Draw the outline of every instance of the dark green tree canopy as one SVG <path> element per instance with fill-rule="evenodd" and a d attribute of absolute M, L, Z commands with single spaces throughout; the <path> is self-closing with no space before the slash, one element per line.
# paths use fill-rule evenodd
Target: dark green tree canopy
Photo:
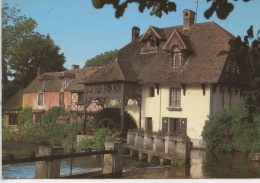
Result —
<path fill-rule="evenodd" d="M 39 35 L 35 35 L 30 38 L 24 39 L 19 45 L 15 46 L 14 53 L 12 57 L 9 62 L 10 68 L 13 71 L 10 75 L 14 78 L 13 81 L 16 85 L 20 85 L 22 88 L 27 86 L 37 75 L 37 68 L 39 67 L 44 68 L 45 72 L 60 71 L 66 70 L 63 66 L 65 59 L 64 55 L 59 53 L 60 48 L 57 46 L 55 44 L 49 35 L 45 36 Z"/>
<path fill-rule="evenodd" d="M 126 0 L 122 1 L 118 0 L 92 0 L 93 6 L 98 9 L 103 8 L 104 5 L 112 5 L 115 9 L 115 17 L 118 18 L 122 17 L 128 5 L 132 3 L 135 3 L 139 5 L 138 10 L 142 13 L 146 8 L 150 10 L 150 14 L 159 17 L 161 17 L 163 13 L 167 14 L 170 12 L 176 11 L 177 5 L 175 2 L 168 0 Z M 227 16 L 233 11 L 234 7 L 234 5 L 226 0 L 205 0 L 209 3 L 211 3 L 211 7 L 205 11 L 204 15 L 207 19 L 211 17 L 215 11 L 219 19 L 226 19 Z M 249 2 L 251 0 L 242 0 L 245 2 Z M 238 0 L 234 0 L 232 1 L 236 1 Z"/>
<path fill-rule="evenodd" d="M 98 55 L 93 58 L 89 59 L 85 62 L 85 64 L 84 68 L 91 67 L 96 67 L 103 66 L 107 64 L 112 61 L 115 61 L 116 59 L 116 55 L 117 57 L 118 50 L 113 50 L 115 51 L 108 51 Z"/>
<path fill-rule="evenodd" d="M 2 5 L 2 83 L 3 103 L 11 97 L 14 93 L 20 89 L 26 87 L 36 76 L 38 66 L 44 67 L 46 71 L 60 71 L 66 69 L 62 66 L 65 62 L 65 58 L 63 54 L 64 53 L 60 53 L 60 48 L 56 45 L 49 35 L 45 36 L 40 34 L 39 32 L 35 31 L 37 24 L 35 20 L 27 17 L 23 15 L 20 15 L 21 11 L 18 7 L 11 7 L 8 3 L 4 2 Z"/>

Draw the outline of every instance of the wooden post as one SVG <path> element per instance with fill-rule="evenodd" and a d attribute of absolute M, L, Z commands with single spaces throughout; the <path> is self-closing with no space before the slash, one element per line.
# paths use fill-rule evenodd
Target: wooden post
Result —
<path fill-rule="evenodd" d="M 36 179 L 53 178 L 59 178 L 60 176 L 60 168 L 61 160 L 56 160 L 52 161 L 39 161 L 35 162 L 36 169 L 35 170 L 35 177 Z M 56 146 L 39 146 L 39 156 L 52 155 L 59 155 L 63 154 L 64 150 L 62 147 Z"/>
<path fill-rule="evenodd" d="M 121 98 L 121 110 L 120 113 L 121 111 L 120 115 L 120 119 L 121 129 L 123 132 L 124 128 L 124 123 L 125 109 L 125 105 L 128 105 L 126 104 L 125 103 L 125 87 L 123 82 L 121 86 L 122 86 L 122 89 L 121 93 L 122 91 L 121 95 L 122 93 Z"/>
<path fill-rule="evenodd" d="M 107 174 L 111 173 L 115 174 L 115 175 L 120 177 L 122 176 L 123 164 L 123 144 L 119 142 L 106 142 L 105 145 L 105 150 L 113 150 L 117 149 L 118 151 L 118 153 L 116 154 L 106 154 L 104 155 L 103 166 L 103 174 Z"/>

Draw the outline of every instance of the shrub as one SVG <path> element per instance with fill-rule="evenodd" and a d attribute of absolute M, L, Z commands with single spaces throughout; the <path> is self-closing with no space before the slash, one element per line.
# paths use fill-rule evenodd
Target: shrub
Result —
<path fill-rule="evenodd" d="M 21 112 L 18 117 L 18 128 L 21 130 L 24 126 L 26 122 L 27 124 L 27 125 L 31 123 L 32 125 L 33 121 L 33 117 L 32 108 L 24 108 Z"/>
<path fill-rule="evenodd" d="M 107 130 L 103 128 L 101 128 L 96 132 L 94 133 L 93 138 L 87 138 L 79 142 L 78 146 L 77 147 L 81 149 L 89 148 L 99 150 L 104 149 L 104 146 L 105 142 L 115 142 L 118 140 L 114 137 L 113 137 L 111 133 Z"/>
<path fill-rule="evenodd" d="M 219 151 L 230 152 L 236 150 L 242 151 L 247 153 L 252 152 L 260 152 L 260 143 L 257 142 L 260 137 L 260 127 L 259 118 L 255 117 L 252 124 L 249 113 L 247 108 L 243 107 L 239 107 L 233 109 L 225 110 L 225 109 L 209 117 L 209 120 L 207 120 L 203 129 L 202 136 L 206 143 L 206 150 L 211 151 Z"/>
<path fill-rule="evenodd" d="M 19 131 L 13 131 L 7 127 L 3 131 L 3 140 L 10 141 L 10 140 L 18 142 L 41 143 L 39 144 L 50 143 L 57 145 L 63 145 L 63 144 L 69 148 L 71 148 L 76 141 L 76 135 L 82 133 L 83 129 L 83 121 L 77 121 L 67 125 L 61 125 L 55 123 L 57 117 L 62 115 L 66 115 L 68 114 L 63 107 L 52 107 L 44 116 L 45 122 L 41 125 L 33 124 L 33 119 L 32 108 L 27 108 L 23 109 L 18 117 L 18 125 Z"/>
<path fill-rule="evenodd" d="M 69 113 L 65 111 L 65 109 L 66 108 L 62 107 L 55 106 L 53 107 L 46 112 L 43 117 L 43 123 L 46 124 L 51 123 L 55 123 L 57 118 L 57 117 L 62 116 L 69 116 Z"/>

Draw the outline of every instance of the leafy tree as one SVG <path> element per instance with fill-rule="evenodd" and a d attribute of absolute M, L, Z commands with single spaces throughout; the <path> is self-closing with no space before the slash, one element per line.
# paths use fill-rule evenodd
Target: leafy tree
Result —
<path fill-rule="evenodd" d="M 139 4 L 138 10 L 142 13 L 146 8 L 150 10 L 151 8 L 150 14 L 159 17 L 161 17 L 163 13 L 169 14 L 167 13 L 171 12 L 176 11 L 177 5 L 176 3 L 168 0 L 126 0 L 122 2 L 123 1 L 117 0 L 92 0 L 92 3 L 94 7 L 98 9 L 103 8 L 104 5 L 112 5 L 116 9 L 115 14 L 115 18 L 119 18 L 123 16 L 125 10 L 129 4 L 134 3 Z M 232 12 L 234 8 L 233 4 L 228 2 L 228 0 L 205 0 L 212 3 L 210 8 L 205 11 L 204 15 L 207 19 L 211 17 L 215 11 L 219 19 L 226 19 L 230 12 Z M 242 0 L 245 2 L 249 2 L 251 0 Z M 238 0 L 233 0 L 236 1 Z"/>
<path fill-rule="evenodd" d="M 21 10 L 15 6 L 16 7 L 10 7 L 8 3 L 4 2 L 2 5 L 2 83 L 3 103 L 7 100 L 18 90 L 25 87 L 36 77 L 37 67 L 42 65 L 48 71 L 60 71 L 64 69 L 63 65 L 65 61 L 64 55 L 59 53 L 60 48 L 54 44 L 53 40 L 51 40 L 50 36 L 44 36 L 39 33 L 35 31 L 37 24 L 35 20 L 20 14 Z"/>
<path fill-rule="evenodd" d="M 113 50 L 115 51 L 109 51 L 98 55 L 93 58 L 89 59 L 85 62 L 85 64 L 84 68 L 91 67 L 96 67 L 103 66 L 107 64 L 112 61 L 115 61 L 116 60 L 116 56 L 118 52 L 118 50 Z"/>
<path fill-rule="evenodd" d="M 2 6 L 2 84 L 3 98 L 3 102 L 4 102 L 14 94 L 14 91 L 17 91 L 19 88 L 12 83 L 12 82 L 8 80 L 8 76 L 10 76 L 11 70 L 10 71 L 9 61 L 12 57 L 14 52 L 14 47 L 20 43 L 24 38 L 28 38 L 37 33 L 33 31 L 37 25 L 37 23 L 33 19 L 17 15 L 20 13 L 20 9 L 17 9 L 17 7 L 10 7 L 8 3 L 3 3 Z"/>
<path fill-rule="evenodd" d="M 47 72 L 58 71 L 62 71 L 66 69 L 63 66 L 65 59 L 64 55 L 59 53 L 60 48 L 57 46 L 55 44 L 49 35 L 45 36 L 39 35 L 35 35 L 30 38 L 24 40 L 14 48 L 14 53 L 9 61 L 10 69 L 16 71 L 10 74 L 14 78 L 13 83 L 23 88 L 27 86 L 36 76 L 38 67 L 42 67 Z"/>

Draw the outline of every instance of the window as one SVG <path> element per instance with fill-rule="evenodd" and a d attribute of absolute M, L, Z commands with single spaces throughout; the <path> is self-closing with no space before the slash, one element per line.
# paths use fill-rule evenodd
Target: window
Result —
<path fill-rule="evenodd" d="M 44 115 L 40 114 L 36 114 L 35 117 L 35 124 L 42 124 L 42 116 Z"/>
<path fill-rule="evenodd" d="M 64 92 L 61 92 L 60 95 L 60 99 L 59 104 L 60 106 L 64 106 Z"/>
<path fill-rule="evenodd" d="M 146 117 L 146 122 L 145 120 L 146 125 L 145 123 L 145 129 L 149 131 L 153 131 L 152 120 L 152 118 L 150 117 Z"/>
<path fill-rule="evenodd" d="M 156 45 L 156 39 L 152 37 L 149 38 L 151 39 L 148 39 L 146 43 L 146 47 L 155 47 Z"/>
<path fill-rule="evenodd" d="M 38 106 L 42 106 L 43 104 L 43 93 L 38 93 Z"/>
<path fill-rule="evenodd" d="M 177 68 L 181 67 L 181 61 L 182 59 L 181 52 L 175 52 L 174 54 L 173 52 L 172 65 L 173 68 Z"/>
<path fill-rule="evenodd" d="M 162 130 L 163 132 L 167 132 L 180 133 L 178 134 L 182 133 L 186 133 L 187 131 L 187 118 L 173 118 L 163 117 L 162 120 Z"/>
<path fill-rule="evenodd" d="M 170 118 L 169 129 L 170 132 L 175 132 L 180 131 L 180 124 L 181 126 L 180 122 L 180 118 Z"/>
<path fill-rule="evenodd" d="M 18 123 L 18 114 L 10 114 L 9 117 L 9 125 L 17 125 Z"/>
<path fill-rule="evenodd" d="M 78 93 L 78 101 L 76 102 L 84 102 L 84 93 Z"/>
<path fill-rule="evenodd" d="M 62 88 L 65 88 L 69 86 L 73 80 L 73 78 L 65 78 L 63 79 L 62 80 Z"/>
<path fill-rule="evenodd" d="M 181 88 L 170 88 L 170 104 L 168 104 L 172 107 L 181 107 Z"/>
<path fill-rule="evenodd" d="M 155 87 L 150 87 L 149 90 L 149 97 L 154 97 L 155 95 Z"/>
<path fill-rule="evenodd" d="M 52 80 L 45 80 L 41 81 L 41 90 L 43 90 L 50 84 Z"/>

